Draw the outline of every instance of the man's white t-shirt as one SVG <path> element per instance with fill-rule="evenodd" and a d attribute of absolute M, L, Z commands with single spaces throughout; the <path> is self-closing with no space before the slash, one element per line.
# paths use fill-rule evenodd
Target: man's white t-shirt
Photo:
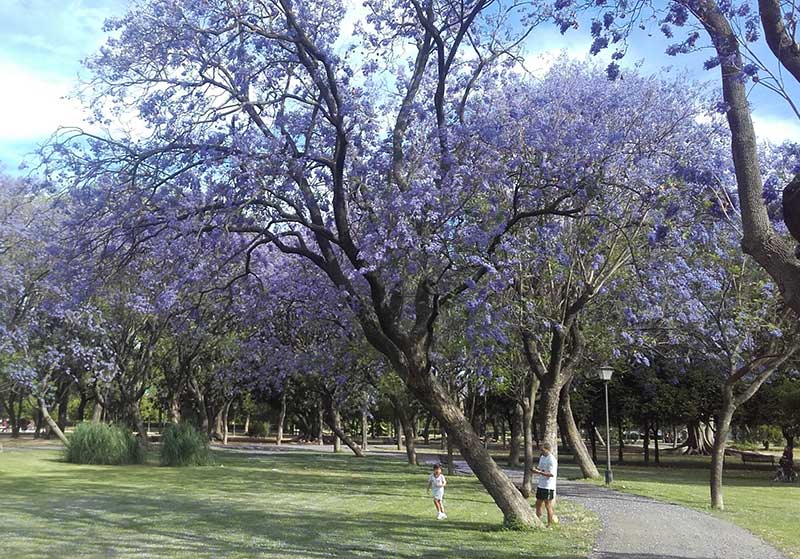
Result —
<path fill-rule="evenodd" d="M 554 490 L 556 489 L 556 484 L 558 464 L 556 458 L 551 454 L 546 456 L 544 455 L 540 457 L 538 464 L 538 469 L 552 474 L 552 477 L 540 475 L 538 483 L 538 487 L 543 489 Z"/>

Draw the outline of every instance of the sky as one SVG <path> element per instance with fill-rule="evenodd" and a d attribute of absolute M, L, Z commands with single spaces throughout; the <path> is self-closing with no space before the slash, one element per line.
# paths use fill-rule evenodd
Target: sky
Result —
<path fill-rule="evenodd" d="M 70 94 L 87 75 L 80 62 L 96 51 L 106 40 L 101 26 L 106 18 L 123 15 L 131 0 L 0 0 L 0 98 L 0 169 L 17 175 L 22 161 L 33 162 L 32 152 L 60 126 L 80 125 L 83 121 L 84 109 Z M 668 42 L 656 32 L 652 37 L 634 37 L 622 66 L 640 65 L 645 73 L 674 74 L 684 72 L 692 79 L 717 83 L 719 70 L 703 71 L 702 63 L 709 53 L 672 57 L 663 54 Z M 526 58 L 531 69 L 544 70 L 563 52 L 581 60 L 587 56 L 591 40 L 587 29 L 572 31 L 562 36 L 554 26 L 547 25 L 535 31 L 526 45 Z M 800 121 L 790 111 L 786 103 L 762 87 L 757 87 L 751 93 L 756 129 L 760 138 L 778 142 L 790 139 L 800 140 Z M 346 0 L 354 6 L 342 23 L 345 32 L 364 12 L 359 0 Z M 765 45 L 755 45 L 759 52 L 766 52 Z"/>

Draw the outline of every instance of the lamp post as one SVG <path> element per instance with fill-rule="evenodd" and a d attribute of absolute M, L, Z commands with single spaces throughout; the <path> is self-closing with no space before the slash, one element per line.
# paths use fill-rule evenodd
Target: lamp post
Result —
<path fill-rule="evenodd" d="M 611 467 L 610 429 L 609 412 L 608 387 L 608 383 L 611 379 L 613 374 L 613 369 L 606 365 L 604 365 L 599 368 L 598 375 L 599 378 L 604 381 L 605 401 L 606 425 L 606 438 L 607 460 L 605 475 L 605 484 L 610 485 L 613 480 L 613 475 Z"/>

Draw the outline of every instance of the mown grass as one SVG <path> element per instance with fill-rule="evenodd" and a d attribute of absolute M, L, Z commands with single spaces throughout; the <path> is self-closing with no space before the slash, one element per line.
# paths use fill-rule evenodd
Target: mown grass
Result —
<path fill-rule="evenodd" d="M 425 492 L 428 469 L 408 466 L 389 458 L 357 459 L 349 456 L 300 453 L 277 455 L 242 455 L 214 452 L 215 466 L 175 469 L 155 466 L 155 456 L 144 466 L 92 466 L 64 463 L 56 451 L 23 450 L 0 453 L 0 525 L 3 529 L 0 555 L 7 558 L 140 557 L 320 558 L 325 557 L 407 558 L 579 558 L 587 556 L 599 525 L 593 516 L 565 502 L 559 503 L 563 523 L 554 529 L 520 532 L 500 531 L 501 515 L 481 486 L 471 477 L 450 477 L 445 503 L 450 519 L 436 522 L 433 506 Z"/>

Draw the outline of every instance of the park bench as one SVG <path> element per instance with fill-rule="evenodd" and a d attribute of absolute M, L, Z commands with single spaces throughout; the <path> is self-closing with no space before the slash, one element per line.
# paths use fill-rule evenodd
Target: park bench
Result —
<path fill-rule="evenodd" d="M 768 463 L 774 466 L 775 464 L 775 457 L 771 455 L 766 455 L 754 453 L 744 453 L 744 452 L 740 455 L 743 463 Z"/>

